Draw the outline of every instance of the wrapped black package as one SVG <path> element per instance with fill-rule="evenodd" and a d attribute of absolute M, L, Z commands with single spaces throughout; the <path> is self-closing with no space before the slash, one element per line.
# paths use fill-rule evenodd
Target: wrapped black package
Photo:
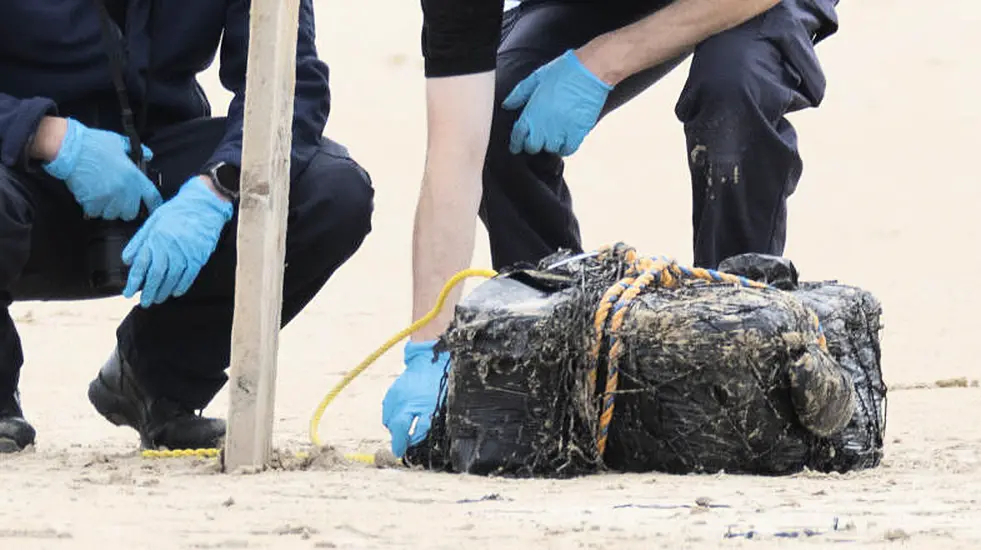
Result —
<path fill-rule="evenodd" d="M 452 363 L 446 402 L 435 414 L 428 439 L 408 452 L 406 463 L 464 473 L 548 477 L 582 475 L 600 470 L 788 474 L 806 467 L 837 471 L 874 466 L 881 454 L 881 428 L 868 422 L 880 405 L 850 373 L 854 371 L 873 381 L 878 365 L 875 301 L 853 288 L 850 297 L 834 302 L 821 295 L 842 296 L 827 285 L 798 286 L 795 268 L 782 258 L 741 257 L 732 268 L 748 279 L 761 280 L 773 287 L 753 288 L 694 277 L 682 278 L 672 289 L 651 285 L 623 307 L 614 330 L 608 322 L 597 340 L 596 312 L 605 292 L 625 276 L 628 265 L 621 247 L 599 257 L 573 257 L 564 252 L 545 259 L 536 269 L 515 269 L 481 285 L 457 307 L 454 322 L 439 344 L 450 352 Z M 603 397 L 612 344 L 619 352 L 612 360 L 619 380 L 611 402 Z M 855 312 L 863 303 L 870 322 L 856 330 Z M 832 324 L 824 347 L 817 319 Z M 606 403 L 614 405 L 605 425 L 600 420 Z M 843 356 L 856 357 L 848 368 L 840 363 Z M 806 305 L 807 300 L 821 302 L 821 309 Z M 606 432 L 601 453 L 597 435 Z"/>
<path fill-rule="evenodd" d="M 718 472 L 780 475 L 798 471 L 806 465 L 813 437 L 837 432 L 853 412 L 853 393 L 849 382 L 829 354 L 819 348 L 819 336 L 812 315 L 795 299 L 779 290 L 738 288 L 701 283 L 639 296 L 622 330 L 623 353 L 619 365 L 621 374 L 605 461 L 614 470 L 683 473 Z"/>
<path fill-rule="evenodd" d="M 584 353 L 591 321 L 588 305 L 599 299 L 601 293 L 585 291 L 578 278 L 558 271 L 525 270 L 512 272 L 481 284 L 457 306 L 453 326 L 442 336 L 439 347 L 450 351 L 452 367 L 446 381 L 446 403 L 436 412 L 426 441 L 409 449 L 405 462 L 430 468 L 469 473 L 526 476 L 572 476 L 595 471 L 602 466 L 594 442 L 592 420 L 586 417 L 584 402 L 592 399 L 584 383 L 589 364 Z M 622 269 L 617 265 L 583 265 L 589 279 L 615 281 Z"/>
<path fill-rule="evenodd" d="M 783 280 L 793 282 L 785 287 L 807 307 L 816 313 L 822 324 L 830 353 L 855 384 L 856 410 L 845 428 L 831 437 L 821 438 L 815 442 L 808 466 L 814 470 L 843 472 L 877 467 L 881 462 L 886 421 L 885 411 L 887 389 L 882 377 L 880 340 L 882 307 L 880 302 L 867 290 L 833 281 L 808 282 L 798 283 L 798 276 L 793 264 L 784 259 L 758 254 L 745 254 L 728 259 L 720 264 L 720 270 L 764 281 Z"/>

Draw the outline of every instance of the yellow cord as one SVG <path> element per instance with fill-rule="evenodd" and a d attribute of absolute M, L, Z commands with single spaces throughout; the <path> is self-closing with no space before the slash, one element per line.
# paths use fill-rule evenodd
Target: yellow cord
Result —
<path fill-rule="evenodd" d="M 210 458 L 218 457 L 222 450 L 215 448 L 203 448 L 201 449 L 157 450 L 143 450 L 141 454 L 145 458 L 183 458 L 187 457 Z M 375 465 L 375 456 L 370 454 L 358 453 L 348 453 L 344 455 L 346 459 L 370 465 Z M 297 452 L 296 458 L 304 459 L 308 457 L 310 453 L 302 452 Z"/>
<path fill-rule="evenodd" d="M 317 408 L 310 421 L 310 439 L 314 446 L 320 447 L 321 443 L 318 433 L 318 427 L 325 409 L 333 400 L 352 380 L 358 376 L 373 362 L 404 338 L 430 322 L 440 311 L 449 293 L 460 282 L 469 277 L 477 277 L 494 278 L 497 274 L 494 270 L 468 269 L 457 273 L 445 284 L 437 298 L 435 306 L 424 316 L 394 336 L 364 360 L 350 372 L 326 395 Z"/>
<path fill-rule="evenodd" d="M 168 458 L 197 457 L 203 458 L 210 457 L 217 457 L 220 453 L 220 449 L 212 448 L 205 448 L 201 449 L 188 449 L 166 450 L 143 450 L 141 454 L 145 458 Z"/>
<path fill-rule="evenodd" d="M 313 414 L 309 426 L 310 440 L 316 448 L 323 446 L 318 434 L 318 428 L 325 409 L 341 392 L 344 388 L 390 348 L 406 337 L 432 321 L 440 312 L 448 295 L 457 284 L 470 277 L 492 278 L 498 275 L 496 271 L 484 269 L 468 269 L 456 273 L 444 286 L 439 294 L 435 305 L 426 315 L 395 335 L 366 358 L 340 381 L 323 399 Z M 143 458 L 170 458 L 193 457 L 209 458 L 220 456 L 221 449 L 213 448 L 198 449 L 168 450 L 142 450 Z M 344 455 L 346 459 L 371 465 L 375 464 L 375 455 L 358 453 L 348 453 Z M 298 458 L 305 458 L 308 453 L 297 453 Z"/>

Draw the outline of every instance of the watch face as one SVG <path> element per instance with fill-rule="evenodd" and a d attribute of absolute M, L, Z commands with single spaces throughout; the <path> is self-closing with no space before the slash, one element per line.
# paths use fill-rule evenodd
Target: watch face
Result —
<path fill-rule="evenodd" d="M 221 186 L 234 192 L 239 192 L 240 186 L 240 173 L 239 169 L 232 165 L 226 164 L 222 164 L 217 167 L 214 172 L 217 179 Z"/>

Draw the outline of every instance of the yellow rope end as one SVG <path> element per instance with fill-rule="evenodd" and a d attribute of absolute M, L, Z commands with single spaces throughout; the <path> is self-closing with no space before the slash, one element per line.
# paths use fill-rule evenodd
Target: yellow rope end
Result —
<path fill-rule="evenodd" d="M 376 463 L 375 456 L 371 454 L 355 453 L 349 453 L 345 454 L 345 458 L 351 461 L 365 464 L 374 466 Z"/>
<path fill-rule="evenodd" d="M 210 458 L 220 456 L 220 449 L 214 448 L 203 448 L 201 449 L 188 449 L 166 450 L 143 450 L 140 454 L 145 458 L 174 458 L 189 457 Z"/>
<path fill-rule="evenodd" d="M 215 458 L 220 456 L 221 450 L 216 448 L 204 448 L 200 449 L 153 450 L 145 450 L 141 451 L 141 457 L 151 459 L 176 458 L 187 458 L 191 457 L 204 458 Z M 357 453 L 349 453 L 344 455 L 345 459 L 355 462 L 370 465 L 376 465 L 375 456 L 371 454 Z M 299 451 L 294 456 L 299 459 L 306 459 L 310 457 L 310 452 Z"/>

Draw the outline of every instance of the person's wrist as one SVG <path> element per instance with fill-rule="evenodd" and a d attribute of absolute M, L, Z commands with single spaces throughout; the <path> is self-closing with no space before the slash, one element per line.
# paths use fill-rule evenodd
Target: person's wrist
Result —
<path fill-rule="evenodd" d="M 415 357 L 421 354 L 426 354 L 431 356 L 437 340 L 432 340 L 418 341 L 408 340 L 404 347 L 404 358 L 406 362 L 410 361 Z"/>
<path fill-rule="evenodd" d="M 64 118 L 51 116 L 46 116 L 41 119 L 38 125 L 34 140 L 29 151 L 30 158 L 47 163 L 53 162 L 57 157 L 62 148 L 68 129 L 68 120 Z"/>
<path fill-rule="evenodd" d="M 224 202 L 231 203 L 231 199 L 227 197 L 219 191 L 215 185 L 211 177 L 207 175 L 200 175 L 196 177 L 201 180 L 204 185 L 217 197 Z"/>
<path fill-rule="evenodd" d="M 211 185 L 211 189 L 215 192 L 222 198 L 234 204 L 239 200 L 240 170 L 236 165 L 224 161 L 220 161 L 209 166 L 199 173 L 207 177 Z"/>
<path fill-rule="evenodd" d="M 38 158 L 42 159 L 41 166 L 52 177 L 65 182 L 74 171 L 80 155 L 83 144 L 81 134 L 86 126 L 71 118 L 63 119 L 51 117 L 49 120 L 44 120 L 40 123 L 32 147 Z"/>
<path fill-rule="evenodd" d="M 609 89 L 613 88 L 628 76 L 622 68 L 622 62 L 623 57 L 615 48 L 616 43 L 611 39 L 605 36 L 600 36 L 572 52 L 584 70 Z"/>
<path fill-rule="evenodd" d="M 209 177 L 200 175 L 191 178 L 184 186 L 181 191 L 183 193 L 186 188 L 192 188 L 187 191 L 193 191 L 195 198 L 201 199 L 222 216 L 224 222 L 229 221 L 233 215 L 234 209 L 232 203 L 219 193 L 214 187 Z"/>
<path fill-rule="evenodd" d="M 419 357 L 424 358 L 423 364 L 427 367 L 435 367 L 442 366 L 444 370 L 448 367 L 449 352 L 443 351 L 438 354 L 435 353 L 436 340 L 414 341 L 410 340 L 406 342 L 404 350 L 404 362 L 407 367 L 414 365 Z"/>

